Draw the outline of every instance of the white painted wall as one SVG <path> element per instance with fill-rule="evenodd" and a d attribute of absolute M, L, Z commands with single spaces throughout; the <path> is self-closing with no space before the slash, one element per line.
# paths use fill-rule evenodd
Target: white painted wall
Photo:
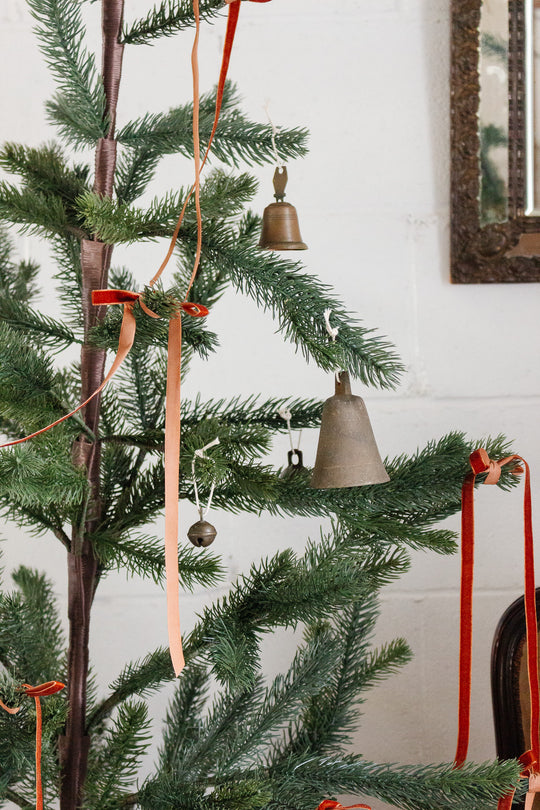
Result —
<path fill-rule="evenodd" d="M 307 269 L 334 286 L 352 310 L 393 340 L 409 369 L 398 392 L 355 391 L 365 396 L 382 454 L 409 452 L 450 430 L 464 430 L 474 438 L 502 432 L 515 439 L 514 448 L 530 460 L 535 482 L 540 477 L 540 439 L 537 424 L 540 390 L 538 360 L 540 288 L 536 285 L 451 286 L 449 282 L 449 183 L 448 148 L 449 3 L 445 0 L 275 0 L 244 5 L 230 76 L 240 83 L 247 111 L 263 121 L 266 99 L 277 124 L 305 124 L 311 131 L 311 153 L 306 160 L 289 166 L 289 200 L 298 207 L 303 237 L 311 249 L 304 255 Z M 449 761 L 453 756 L 456 737 L 458 560 L 417 553 L 410 573 L 384 592 L 377 641 L 403 634 L 414 648 L 415 662 L 370 694 L 355 748 L 370 759 L 409 762 Z M 305 363 L 274 331 L 273 322 L 248 302 L 229 295 L 214 309 L 209 323 L 222 337 L 222 352 L 207 365 L 199 364 L 185 386 L 186 396 L 198 390 L 205 396 L 230 396 L 252 392 L 326 397 L 332 393 L 332 378 Z M 488 673 L 491 640 L 499 615 L 521 590 L 521 492 L 506 495 L 487 487 L 478 494 L 478 561 L 471 756 L 479 761 L 494 756 Z M 43 102 L 52 86 L 38 55 L 23 0 L 1 0 L 0 51 L 5 59 L 0 86 L 0 138 L 37 144 L 53 135 L 44 121 Z M 114 676 L 128 657 L 141 655 L 166 639 L 163 595 L 149 582 L 110 577 L 96 599 L 92 640 L 93 659 L 102 685 Z M 188 34 L 152 48 L 128 48 L 118 119 L 174 105 L 189 95 Z M 316 521 L 213 514 L 219 533 L 215 548 L 222 550 L 232 578 L 252 561 L 289 544 L 300 550 L 307 536 L 319 533 Z M 5 560 L 8 569 L 21 561 L 46 568 L 54 575 L 64 608 L 63 553 L 51 539 L 34 539 L 6 526 Z M 217 78 L 224 24 L 218 23 L 204 33 L 201 53 L 203 89 Z M 163 245 L 122 251 L 122 260 L 136 268 L 142 282 L 162 257 Z M 268 673 L 286 665 L 293 648 L 293 639 L 269 639 Z M 199 593 L 182 599 L 182 617 L 187 630 L 211 594 Z M 162 187 L 188 179 L 190 167 L 171 160 L 161 178 Z M 271 167 L 261 170 L 260 208 L 271 201 Z M 126 0 L 128 19 L 144 8 L 147 0 Z M 303 438 L 305 456 L 312 460 L 317 434 Z M 40 246 L 21 240 L 21 247 L 48 260 Z M 284 438 L 275 449 L 274 461 L 283 460 L 288 446 Z M 183 510 L 184 530 L 195 518 L 194 509 Z M 164 698 L 154 702 L 156 719 L 163 710 Z M 86 7 L 89 17 L 97 14 L 97 4 Z"/>

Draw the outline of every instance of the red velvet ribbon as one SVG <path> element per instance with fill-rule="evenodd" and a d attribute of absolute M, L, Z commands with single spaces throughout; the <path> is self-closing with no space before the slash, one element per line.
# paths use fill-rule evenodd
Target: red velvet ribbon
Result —
<path fill-rule="evenodd" d="M 318 806 L 317 810 L 353 810 L 353 808 L 365 808 L 365 810 L 371 810 L 371 807 L 365 804 L 357 804 L 349 806 L 344 806 L 340 803 L 336 801 L 332 800 L 325 800 Z"/>
<path fill-rule="evenodd" d="M 530 776 L 528 797 L 540 791 L 540 784 L 536 770 L 540 757 L 540 700 L 538 676 L 538 650 L 536 604 L 534 573 L 534 547 L 533 543 L 531 490 L 529 465 L 520 455 L 513 455 L 497 461 L 491 460 L 484 448 L 474 450 L 470 457 L 471 472 L 465 478 L 462 489 L 462 548 L 460 614 L 460 645 L 458 735 L 454 766 L 460 769 L 466 760 L 469 742 L 472 656 L 472 608 L 474 553 L 474 486 L 477 475 L 488 473 L 483 483 L 496 484 L 500 478 L 502 466 L 514 461 L 522 462 L 512 470 L 513 475 L 525 473 L 523 510 L 524 520 L 525 613 L 526 621 L 527 661 L 530 695 L 530 749 L 519 758 L 525 770 Z M 499 800 L 498 810 L 509 810 L 515 792 L 511 791 Z M 528 798 L 527 809 L 531 806 L 532 798 Z"/>
<path fill-rule="evenodd" d="M 29 697 L 33 697 L 35 701 L 36 713 L 36 735 L 35 756 L 36 778 L 36 810 L 43 810 L 43 795 L 41 769 L 42 745 L 42 716 L 40 698 L 54 694 L 65 688 L 63 683 L 56 681 L 51 681 L 35 686 L 24 684 L 20 689 Z M 0 708 L 13 715 L 19 712 L 22 707 L 11 708 L 7 706 L 0 699 Z"/>

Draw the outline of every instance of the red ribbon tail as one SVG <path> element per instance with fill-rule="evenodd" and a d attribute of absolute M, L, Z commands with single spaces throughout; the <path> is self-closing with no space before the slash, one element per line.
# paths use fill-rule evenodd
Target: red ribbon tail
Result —
<path fill-rule="evenodd" d="M 42 779 L 41 768 L 42 746 L 42 716 L 40 699 L 39 695 L 34 697 L 36 710 L 36 736 L 35 757 L 36 779 L 36 810 L 43 810 L 43 800 Z"/>

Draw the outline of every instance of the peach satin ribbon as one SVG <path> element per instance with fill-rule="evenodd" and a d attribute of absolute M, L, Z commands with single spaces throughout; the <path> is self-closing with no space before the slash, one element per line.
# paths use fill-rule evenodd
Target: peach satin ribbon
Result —
<path fill-rule="evenodd" d="M 178 551 L 178 501 L 180 446 L 180 400 L 182 329 L 180 310 L 194 317 L 203 317 L 209 313 L 206 307 L 189 302 L 179 303 L 179 313 L 170 321 L 169 330 L 167 367 L 165 439 L 165 558 L 168 636 L 171 658 L 175 674 L 179 674 L 185 664 L 182 647 L 179 610 Z M 158 318 L 144 303 L 140 295 L 129 291 L 108 289 L 93 291 L 92 300 L 95 305 L 123 304 L 124 310 L 117 354 L 109 373 L 102 383 L 102 388 L 127 356 L 134 341 L 136 324 L 132 308 L 136 300 L 150 317 Z"/>
<path fill-rule="evenodd" d="M 525 606 L 527 649 L 527 660 L 530 695 L 530 748 L 519 759 L 524 768 L 523 775 L 529 775 L 529 788 L 525 806 L 526 810 L 531 810 L 535 794 L 540 791 L 540 776 L 536 771 L 540 758 L 540 699 L 538 675 L 538 650 L 536 604 L 534 573 L 534 551 L 532 525 L 532 503 L 529 465 L 521 456 L 513 455 L 498 461 L 491 460 L 484 448 L 479 448 L 470 455 L 471 472 L 465 478 L 462 489 L 462 554 L 460 616 L 459 712 L 458 717 L 458 738 L 454 764 L 454 768 L 461 768 L 467 758 L 469 740 L 471 689 L 472 643 L 472 608 L 474 549 L 474 486 L 477 475 L 487 473 L 484 484 L 496 484 L 500 478 L 502 466 L 517 460 L 524 466 L 516 466 L 512 472 L 516 474 L 525 473 L 523 510 L 524 518 Z M 511 791 L 499 800 L 498 810 L 510 810 L 514 793 Z"/>
<path fill-rule="evenodd" d="M 22 689 L 26 696 L 34 698 L 36 710 L 36 740 L 35 755 L 36 777 L 36 810 L 43 810 L 43 796 L 41 772 L 42 740 L 42 716 L 40 698 L 54 694 L 65 688 L 63 683 L 55 681 L 50 681 L 33 687 L 28 684 L 23 684 Z M 0 699 L 0 708 L 13 715 L 18 713 L 22 707 L 11 708 L 7 706 Z"/>

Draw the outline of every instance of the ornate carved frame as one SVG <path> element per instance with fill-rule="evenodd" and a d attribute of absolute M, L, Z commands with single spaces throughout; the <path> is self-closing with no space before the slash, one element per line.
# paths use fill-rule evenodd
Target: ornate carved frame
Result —
<path fill-rule="evenodd" d="M 524 216 L 525 178 L 525 111 L 524 52 L 525 30 L 524 0 L 508 0 L 509 12 L 509 180 L 508 222 L 485 225 L 480 224 L 479 193 L 480 189 L 478 112 L 479 106 L 479 29 L 482 0 L 452 0 L 451 103 L 451 280 L 455 283 L 540 282 L 540 216 Z"/>

